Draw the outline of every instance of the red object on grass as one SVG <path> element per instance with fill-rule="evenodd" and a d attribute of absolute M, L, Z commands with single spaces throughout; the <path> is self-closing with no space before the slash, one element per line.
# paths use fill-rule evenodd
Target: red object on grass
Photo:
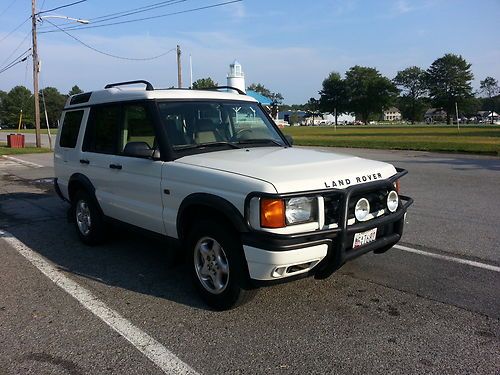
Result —
<path fill-rule="evenodd" d="M 24 148 L 25 146 L 25 138 L 24 134 L 8 134 L 7 137 L 7 146 L 10 148 Z"/>

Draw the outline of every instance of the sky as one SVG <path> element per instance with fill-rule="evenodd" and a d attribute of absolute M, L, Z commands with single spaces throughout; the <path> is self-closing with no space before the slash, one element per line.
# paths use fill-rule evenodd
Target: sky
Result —
<path fill-rule="evenodd" d="M 374 67 L 391 80 L 398 71 L 414 65 L 427 69 L 432 62 L 446 53 L 461 54 L 472 66 L 475 90 L 479 87 L 479 81 L 490 75 L 500 81 L 500 0 L 317 0 L 313 1 L 285 0 L 244 0 L 232 4 L 141 21 L 110 26 L 68 31 L 69 35 L 56 29 L 51 23 L 64 27 L 78 25 L 66 20 L 48 17 L 38 25 L 38 45 L 41 64 L 41 87 L 52 86 L 66 94 L 74 84 L 86 91 L 99 89 L 111 82 L 144 79 L 163 89 L 177 84 L 176 54 L 172 51 L 178 43 L 181 47 L 184 85 L 189 85 L 189 55 L 192 57 L 193 79 L 209 77 L 224 86 L 230 63 L 236 59 L 242 64 L 247 84 L 260 82 L 272 91 L 282 93 L 287 104 L 300 104 L 317 95 L 323 80 L 332 70 L 343 74 L 354 65 Z M 142 1 L 120 0 L 87 0 L 75 5 L 44 13 L 43 16 L 65 16 L 90 20 L 90 26 L 173 13 L 225 2 L 230 0 L 172 0 L 161 8 L 99 23 L 98 17 L 162 2 L 159 0 Z M 0 70 L 31 46 L 31 0 L 0 0 Z M 29 59 L 0 74 L 0 90 L 7 91 L 18 84 L 32 88 L 32 68 Z M 78 0 L 37 0 L 37 9 L 43 12 Z M 120 59 L 99 53 L 90 48 L 115 56 L 138 59 L 149 58 L 170 52 L 156 59 L 139 61 Z M 51 29 L 58 32 L 42 33 Z"/>

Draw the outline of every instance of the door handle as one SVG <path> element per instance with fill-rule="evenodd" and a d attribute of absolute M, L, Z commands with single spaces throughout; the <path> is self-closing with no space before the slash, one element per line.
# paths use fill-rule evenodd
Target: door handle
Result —
<path fill-rule="evenodd" d="M 86 164 L 88 165 L 90 163 L 89 160 L 85 159 L 81 159 L 78 161 L 82 164 Z"/>
<path fill-rule="evenodd" d="M 122 165 L 116 164 L 111 164 L 110 163 L 109 168 L 114 169 L 120 170 L 122 169 Z"/>

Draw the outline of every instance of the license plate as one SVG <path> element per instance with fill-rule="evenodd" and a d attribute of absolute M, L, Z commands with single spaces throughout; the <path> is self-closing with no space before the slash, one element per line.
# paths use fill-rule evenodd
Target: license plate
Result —
<path fill-rule="evenodd" d="M 354 234 L 353 249 L 354 249 L 369 243 L 375 241 L 376 238 L 377 228 L 373 228 L 373 229 L 363 232 Z"/>

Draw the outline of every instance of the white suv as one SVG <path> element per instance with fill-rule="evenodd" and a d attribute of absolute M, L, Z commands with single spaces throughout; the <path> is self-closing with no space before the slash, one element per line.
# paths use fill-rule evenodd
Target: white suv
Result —
<path fill-rule="evenodd" d="M 187 252 L 193 279 L 204 300 L 215 309 L 226 309 L 238 305 L 253 295 L 258 286 L 286 281 L 310 275 L 322 278 L 330 275 L 347 261 L 370 251 L 381 253 L 391 248 L 401 238 L 406 210 L 413 200 L 399 195 L 399 179 L 407 172 L 386 163 L 304 148 L 294 148 L 257 101 L 241 92 L 172 89 L 156 91 L 147 81 L 134 81 L 107 85 L 105 89 L 69 97 L 63 112 L 55 150 L 55 188 L 59 195 L 71 204 L 71 214 L 79 236 L 85 244 L 97 244 L 103 239 L 107 222 L 112 219 L 133 225 L 175 240 Z M 146 83 L 146 90 L 124 88 L 135 83 Z"/>

